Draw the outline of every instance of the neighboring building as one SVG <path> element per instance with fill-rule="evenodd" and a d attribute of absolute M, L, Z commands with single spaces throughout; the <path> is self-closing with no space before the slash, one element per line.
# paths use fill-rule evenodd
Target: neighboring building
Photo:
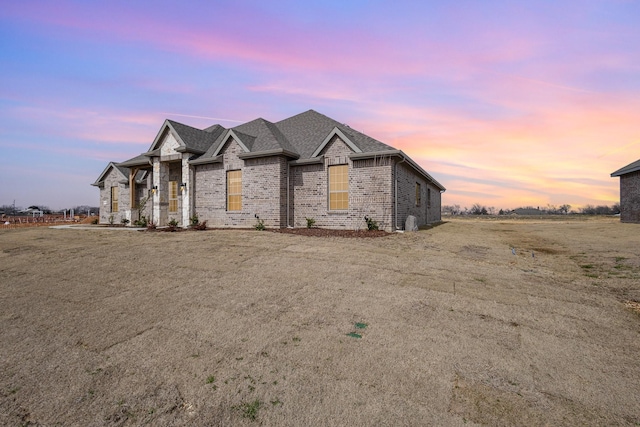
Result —
<path fill-rule="evenodd" d="M 313 218 L 317 227 L 344 229 L 366 229 L 365 215 L 374 218 L 383 229 L 390 231 L 402 228 L 408 215 L 416 216 L 418 225 L 441 221 L 441 194 L 446 189 L 404 153 L 317 112 L 310 110 L 276 123 L 260 118 L 230 129 L 217 125 L 201 130 L 169 120 L 165 121 L 147 152 L 121 163 L 109 163 L 93 185 L 100 188 L 100 223 L 120 223 L 123 218 L 133 221 L 143 215 L 159 226 L 165 225 L 172 219 L 187 227 L 193 214 L 210 227 L 253 227 L 259 217 L 267 227 L 305 227 L 307 218 Z"/>
<path fill-rule="evenodd" d="M 545 213 L 538 208 L 527 207 L 525 208 L 518 208 L 513 210 L 507 213 L 514 215 L 520 215 L 531 216 L 542 215 Z"/>
<path fill-rule="evenodd" d="M 622 222 L 640 223 L 640 159 L 612 173 L 610 177 L 620 177 L 620 217 Z"/>

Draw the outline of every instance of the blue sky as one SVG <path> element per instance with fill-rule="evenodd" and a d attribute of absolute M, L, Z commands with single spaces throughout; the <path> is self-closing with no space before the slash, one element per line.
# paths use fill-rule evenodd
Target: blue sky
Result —
<path fill-rule="evenodd" d="M 442 203 L 469 206 L 476 202 L 502 209 L 523 206 L 610 204 L 618 201 L 618 180 L 608 177 L 611 172 L 640 158 L 640 1 L 429 2 L 385 1 L 321 2 L 146 2 L 61 1 L 53 2 L 9 2 L 0 14 L 0 166 L 0 204 L 43 204 L 55 209 L 82 204 L 97 205 L 99 191 L 91 185 L 109 161 L 123 161 L 146 150 L 166 117 L 201 129 L 215 123 L 228 127 L 260 117 L 274 122 L 312 108 L 397 148 L 402 149 L 448 188 Z"/>

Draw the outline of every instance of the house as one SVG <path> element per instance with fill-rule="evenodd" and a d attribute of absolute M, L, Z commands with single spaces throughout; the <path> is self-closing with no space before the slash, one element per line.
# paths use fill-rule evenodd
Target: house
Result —
<path fill-rule="evenodd" d="M 100 223 L 119 223 L 124 219 L 132 222 L 142 215 L 160 227 L 175 219 L 181 226 L 188 226 L 193 215 L 211 227 L 253 227 L 260 218 L 266 227 L 305 227 L 307 218 L 313 218 L 317 227 L 341 229 L 361 229 L 366 227 L 365 215 L 377 221 L 381 229 L 390 231 L 403 229 L 406 218 L 410 215 L 416 216 L 418 226 L 441 221 L 441 194 L 446 189 L 406 154 L 313 110 L 274 123 L 260 118 L 232 128 L 225 128 L 217 124 L 202 130 L 169 120 L 164 122 L 147 152 L 120 163 L 110 162 L 92 185 L 100 187 Z"/>
<path fill-rule="evenodd" d="M 640 223 L 640 159 L 612 173 L 610 177 L 620 177 L 620 214 L 621 222 Z"/>
<path fill-rule="evenodd" d="M 524 207 L 526 208 L 520 208 L 514 209 L 507 213 L 514 215 L 522 215 L 529 216 L 542 215 L 545 213 L 538 208 L 528 207 Z"/>

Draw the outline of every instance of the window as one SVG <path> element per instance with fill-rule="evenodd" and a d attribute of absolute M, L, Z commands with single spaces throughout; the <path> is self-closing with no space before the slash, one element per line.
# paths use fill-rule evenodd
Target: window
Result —
<path fill-rule="evenodd" d="M 338 166 L 329 166 L 329 210 L 348 210 L 348 165 L 340 165 Z"/>
<path fill-rule="evenodd" d="M 236 170 L 234 171 L 227 171 L 227 211 L 241 211 L 242 207 L 242 170 Z"/>
<path fill-rule="evenodd" d="M 169 184 L 169 212 L 170 212 L 174 213 L 178 211 L 178 185 L 177 181 L 170 181 Z"/>
<path fill-rule="evenodd" d="M 427 207 L 430 208 L 431 208 L 431 189 L 428 188 L 427 191 Z"/>
<path fill-rule="evenodd" d="M 421 207 L 421 185 L 420 183 L 416 183 L 415 190 L 415 205 L 419 207 L 420 205 Z"/>
<path fill-rule="evenodd" d="M 117 212 L 119 208 L 118 205 L 118 186 L 113 186 L 115 187 L 111 187 L 111 212 Z"/>

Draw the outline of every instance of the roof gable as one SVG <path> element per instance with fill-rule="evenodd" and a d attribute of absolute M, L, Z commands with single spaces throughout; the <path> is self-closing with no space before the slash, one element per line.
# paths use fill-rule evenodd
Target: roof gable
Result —
<path fill-rule="evenodd" d="M 166 119 L 147 152 L 150 155 L 157 155 L 163 143 L 165 142 L 167 133 L 171 133 L 178 143 L 177 152 L 186 152 L 198 154 L 204 154 L 207 150 L 226 129 L 219 125 L 215 125 L 203 130 L 197 129 L 187 125 Z"/>
<path fill-rule="evenodd" d="M 348 145 L 350 149 L 357 153 L 362 153 L 362 150 L 342 131 L 338 127 L 334 127 L 334 128 L 326 137 L 322 142 L 311 155 L 310 157 L 317 157 L 331 140 L 332 140 L 334 136 L 337 136 L 344 142 Z"/>
<path fill-rule="evenodd" d="M 97 186 L 101 185 L 105 181 L 106 177 L 112 169 L 116 171 L 116 173 L 120 175 L 121 179 L 119 180 L 128 180 L 129 169 L 124 167 L 119 166 L 114 162 L 110 162 L 92 185 Z"/>
<path fill-rule="evenodd" d="M 233 139 L 240 146 L 244 152 L 251 152 L 250 148 L 253 144 L 255 137 L 241 133 L 230 128 L 223 136 L 222 141 L 218 143 L 217 147 L 211 155 L 212 158 L 220 154 L 224 147 L 226 146 L 229 139 Z"/>

